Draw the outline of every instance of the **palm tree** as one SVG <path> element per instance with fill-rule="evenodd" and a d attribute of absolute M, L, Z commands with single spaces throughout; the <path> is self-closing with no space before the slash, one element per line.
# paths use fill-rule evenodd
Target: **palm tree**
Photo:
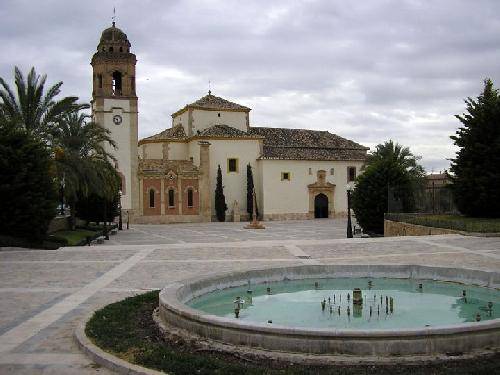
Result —
<path fill-rule="evenodd" d="M 424 176 L 425 172 L 422 166 L 417 163 L 421 158 L 420 156 L 416 156 L 412 154 L 409 148 L 389 140 L 382 144 L 377 145 L 375 150 L 372 154 L 368 155 L 366 165 L 372 165 L 379 161 L 390 161 L 402 167 L 414 178 L 420 178 Z"/>
<path fill-rule="evenodd" d="M 26 79 L 18 67 L 15 67 L 15 77 L 16 93 L 11 89 L 4 79 L 0 77 L 0 119 L 12 124 L 23 129 L 32 134 L 37 135 L 44 140 L 48 141 L 47 136 L 53 127 L 61 117 L 68 113 L 76 112 L 89 106 L 76 103 L 78 98 L 73 96 L 67 97 L 57 100 L 56 96 L 60 94 L 60 90 L 62 82 L 57 83 L 44 92 L 47 75 L 39 76 L 32 67 Z"/>
<path fill-rule="evenodd" d="M 113 164 L 116 160 L 112 154 L 106 149 L 106 144 L 111 148 L 116 148 L 115 142 L 111 139 L 109 130 L 92 121 L 87 121 L 90 117 L 86 114 L 73 112 L 60 117 L 56 126 L 52 129 L 51 136 L 53 140 L 54 156 L 56 171 L 59 181 L 64 179 L 65 185 L 64 195 L 71 208 L 71 216 L 74 220 L 74 213 L 75 203 L 79 195 L 87 197 L 91 193 L 107 199 L 112 199 L 119 189 L 119 178 Z"/>

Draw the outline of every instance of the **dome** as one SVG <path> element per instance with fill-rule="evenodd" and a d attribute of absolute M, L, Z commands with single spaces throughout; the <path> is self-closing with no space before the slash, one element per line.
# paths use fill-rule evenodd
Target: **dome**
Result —
<path fill-rule="evenodd" d="M 100 41 L 101 43 L 112 42 L 116 42 L 121 41 L 128 42 L 127 35 L 120 29 L 116 27 L 115 26 L 113 22 L 113 26 L 110 27 L 104 30 L 102 33 Z"/>

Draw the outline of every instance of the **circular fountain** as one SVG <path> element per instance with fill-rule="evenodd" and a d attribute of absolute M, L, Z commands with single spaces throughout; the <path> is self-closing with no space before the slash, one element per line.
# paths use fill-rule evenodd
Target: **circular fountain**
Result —
<path fill-rule="evenodd" d="M 305 265 L 293 267 L 246 271 L 188 280 L 165 287 L 160 294 L 158 317 L 160 324 L 182 329 L 192 334 L 226 344 L 246 346 L 274 351 L 322 354 L 344 354 L 364 356 L 427 355 L 468 352 L 499 346 L 500 340 L 500 284 L 500 274 L 491 272 L 410 265 Z"/>

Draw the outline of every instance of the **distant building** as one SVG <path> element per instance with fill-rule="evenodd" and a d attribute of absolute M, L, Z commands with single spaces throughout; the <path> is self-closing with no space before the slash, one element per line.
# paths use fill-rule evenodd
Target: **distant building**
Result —
<path fill-rule="evenodd" d="M 103 31 L 97 50 L 92 59 L 93 75 L 93 93 L 92 108 L 94 120 L 109 129 L 119 148 L 114 153 L 118 161 L 117 168 L 122 178 L 122 207 L 132 212 L 134 222 L 147 223 L 188 222 L 211 221 L 215 215 L 214 202 L 217 168 L 221 166 L 228 216 L 236 206 L 242 218 L 247 216 L 247 164 L 252 167 L 259 212 L 265 220 L 328 217 L 345 214 L 347 210 L 346 185 L 355 179 L 365 161 L 368 148 L 329 132 L 299 129 L 255 127 L 250 122 L 250 108 L 213 95 L 210 91 L 206 95 L 172 114 L 171 127 L 157 134 L 138 141 L 138 99 L 136 95 L 135 76 L 136 56 L 130 52 L 130 43 L 125 33 L 114 25 Z"/>

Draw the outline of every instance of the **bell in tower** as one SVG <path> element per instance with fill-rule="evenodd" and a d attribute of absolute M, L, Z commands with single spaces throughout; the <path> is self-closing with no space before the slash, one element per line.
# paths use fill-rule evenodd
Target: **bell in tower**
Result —
<path fill-rule="evenodd" d="M 102 32 L 97 49 L 92 58 L 91 63 L 93 70 L 92 113 L 94 121 L 110 131 L 111 137 L 116 142 L 117 148 L 108 150 L 117 159 L 117 169 L 121 177 L 122 208 L 132 214 L 138 207 L 138 187 L 137 164 L 138 153 L 137 149 L 138 137 L 138 99 L 136 95 L 135 78 L 136 56 L 130 52 L 131 45 L 125 33 L 120 29 L 114 23 Z"/>

